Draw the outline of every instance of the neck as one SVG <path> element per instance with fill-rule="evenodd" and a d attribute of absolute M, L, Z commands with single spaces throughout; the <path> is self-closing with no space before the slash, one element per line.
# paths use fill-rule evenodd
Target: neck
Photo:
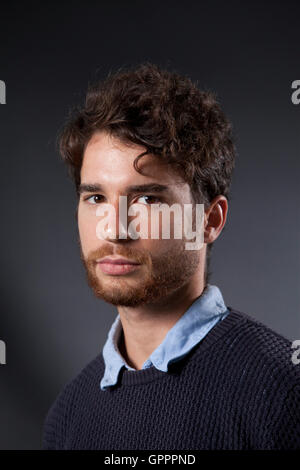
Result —
<path fill-rule="evenodd" d="M 162 343 L 167 333 L 183 315 L 196 299 L 201 295 L 205 288 L 204 281 L 200 281 L 196 278 L 168 296 L 154 304 L 143 305 L 136 308 L 118 307 L 120 318 L 122 324 L 123 330 L 118 346 L 121 354 L 129 366 L 139 371 L 145 362 L 156 348 Z"/>

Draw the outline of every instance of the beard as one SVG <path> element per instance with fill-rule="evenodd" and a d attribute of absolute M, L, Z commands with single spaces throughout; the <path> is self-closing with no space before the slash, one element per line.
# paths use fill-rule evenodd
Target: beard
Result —
<path fill-rule="evenodd" d="M 200 254 L 199 250 L 185 250 L 185 243 L 181 240 L 164 253 L 157 256 L 145 250 L 144 251 L 133 249 L 127 246 L 107 244 L 89 253 L 88 257 L 84 257 L 80 241 L 79 239 L 81 259 L 85 268 L 88 284 L 92 289 L 96 297 L 116 306 L 136 307 L 141 305 L 154 303 L 165 298 L 189 282 L 190 278 L 196 271 L 198 267 L 200 258 Z M 140 267 L 133 274 L 129 274 L 118 276 L 97 273 L 98 269 L 96 260 L 110 255 L 116 255 L 123 256 L 135 262 L 140 263 Z"/>

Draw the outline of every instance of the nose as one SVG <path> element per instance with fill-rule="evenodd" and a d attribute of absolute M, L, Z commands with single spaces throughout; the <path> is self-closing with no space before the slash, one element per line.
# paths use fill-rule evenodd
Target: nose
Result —
<path fill-rule="evenodd" d="M 112 242 L 118 242 L 122 240 L 127 241 L 131 239 L 128 229 L 129 222 L 127 201 L 127 197 L 121 196 L 112 203 L 106 204 L 101 204 L 97 210 L 97 216 L 101 215 L 105 217 L 101 219 L 97 226 L 97 237 Z"/>

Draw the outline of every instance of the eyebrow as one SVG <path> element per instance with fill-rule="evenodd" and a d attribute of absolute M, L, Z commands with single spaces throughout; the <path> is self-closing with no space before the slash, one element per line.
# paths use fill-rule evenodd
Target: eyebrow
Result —
<path fill-rule="evenodd" d="M 149 184 L 135 185 L 127 186 L 125 189 L 125 193 L 127 194 L 139 192 L 141 193 L 145 193 L 149 192 L 158 193 L 169 191 L 169 186 L 156 183 L 147 183 Z M 78 193 L 80 194 L 88 192 L 88 193 L 101 192 L 105 192 L 104 187 L 101 185 L 96 183 L 94 184 L 89 184 L 83 183 L 79 185 Z"/>

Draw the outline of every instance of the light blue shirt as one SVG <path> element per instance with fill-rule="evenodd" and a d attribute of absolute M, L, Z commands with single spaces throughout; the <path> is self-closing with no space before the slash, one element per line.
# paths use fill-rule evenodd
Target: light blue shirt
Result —
<path fill-rule="evenodd" d="M 173 327 L 169 330 L 161 344 L 155 349 L 147 360 L 143 364 L 142 369 L 146 369 L 154 365 L 157 369 L 167 372 L 169 364 L 184 357 L 195 345 L 201 341 L 214 326 L 218 322 L 222 320 L 230 313 L 225 304 L 220 289 L 216 286 L 208 284 L 202 293 L 179 319 Z M 122 325 L 119 314 L 118 314 L 109 331 L 107 339 L 103 349 L 103 355 L 105 366 L 105 371 L 100 383 L 100 386 L 103 391 L 107 388 L 117 383 L 120 370 L 124 366 L 129 370 L 136 370 L 129 366 L 121 355 L 118 348 L 118 343 L 122 330 Z"/>

